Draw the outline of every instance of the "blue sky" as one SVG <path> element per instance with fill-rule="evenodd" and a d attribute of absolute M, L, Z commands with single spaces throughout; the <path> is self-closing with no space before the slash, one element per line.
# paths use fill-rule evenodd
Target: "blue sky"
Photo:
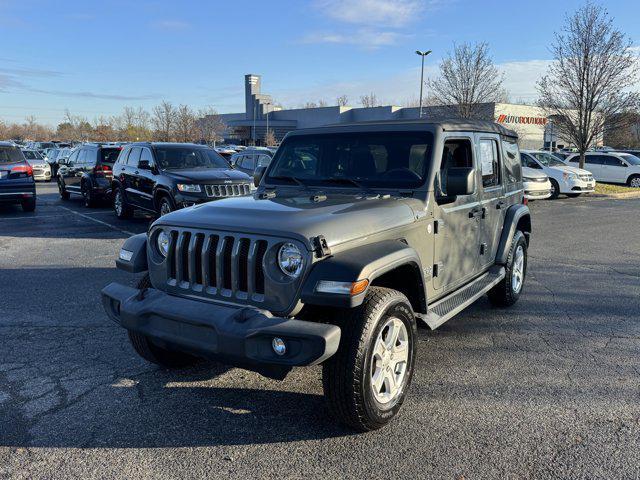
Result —
<path fill-rule="evenodd" d="M 197 108 L 212 105 L 221 112 L 243 111 L 243 74 L 252 73 L 263 74 L 263 90 L 287 107 L 296 107 L 307 101 L 327 100 L 331 105 L 340 94 L 346 94 L 355 106 L 361 94 L 373 92 L 386 103 L 399 104 L 417 95 L 419 86 L 419 57 L 413 53 L 416 49 L 431 49 L 434 53 L 428 60 L 428 74 L 434 73 L 438 59 L 452 48 L 453 42 L 488 41 L 495 61 L 504 73 L 512 99 L 534 99 L 535 82 L 549 61 L 548 45 L 554 31 L 561 27 L 564 15 L 582 5 L 583 1 L 413 0 L 155 1 L 88 1 L 0 0 L 0 119 L 17 123 L 34 114 L 41 123 L 57 124 L 67 108 L 88 118 L 117 114 L 126 106 L 150 108 L 163 99 Z M 634 0 L 605 2 L 617 25 L 640 46 L 640 2 Z"/>

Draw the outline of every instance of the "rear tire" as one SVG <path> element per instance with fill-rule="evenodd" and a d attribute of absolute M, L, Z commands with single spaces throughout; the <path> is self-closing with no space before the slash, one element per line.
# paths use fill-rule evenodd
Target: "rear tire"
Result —
<path fill-rule="evenodd" d="M 560 193 L 560 188 L 558 182 L 554 179 L 550 179 L 551 187 L 551 194 L 550 198 L 553 199 L 557 199 Z"/>
<path fill-rule="evenodd" d="M 518 299 L 522 291 L 526 275 L 527 263 L 527 243 L 523 232 L 518 230 L 514 235 L 507 260 L 505 278 L 488 292 L 488 297 L 491 303 L 495 306 L 505 307 L 513 305 Z"/>
<path fill-rule="evenodd" d="M 90 208 L 95 208 L 98 204 L 98 200 L 92 192 L 92 188 L 87 186 L 86 183 L 82 185 L 82 194 L 84 202 L 85 207 Z"/>
<path fill-rule="evenodd" d="M 167 349 L 156 344 L 149 337 L 133 331 L 128 330 L 129 339 L 135 351 L 144 359 L 165 368 L 179 368 L 189 366 L 199 362 L 201 359 L 183 352 Z M 138 290 L 151 287 L 149 275 L 147 273 L 140 281 L 137 286 Z"/>
<path fill-rule="evenodd" d="M 57 181 L 58 185 L 60 196 L 62 200 L 66 201 L 70 199 L 70 193 L 67 191 L 62 183 L 63 182 Z"/>
<path fill-rule="evenodd" d="M 22 210 L 25 212 L 34 212 L 36 208 L 36 199 L 34 198 L 30 198 L 30 199 L 22 201 L 21 204 Z"/>
<path fill-rule="evenodd" d="M 636 188 L 640 188 L 640 175 L 631 175 L 628 180 L 627 183 L 629 187 Z"/>
<path fill-rule="evenodd" d="M 346 312 L 339 324 L 342 330 L 339 348 L 335 355 L 323 363 L 323 389 L 330 413 L 340 422 L 356 430 L 363 432 L 381 428 L 388 423 L 397 415 L 406 396 L 413 374 L 416 350 L 416 320 L 410 303 L 403 293 L 387 288 L 370 287 L 363 304 Z"/>
<path fill-rule="evenodd" d="M 113 205 L 114 211 L 118 219 L 126 219 L 131 218 L 133 214 L 133 210 L 128 204 L 125 197 L 122 187 L 118 186 L 114 189 L 113 198 Z"/>

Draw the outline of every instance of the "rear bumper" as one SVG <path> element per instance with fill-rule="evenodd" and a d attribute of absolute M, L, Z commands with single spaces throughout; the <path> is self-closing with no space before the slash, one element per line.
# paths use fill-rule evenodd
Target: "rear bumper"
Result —
<path fill-rule="evenodd" d="M 102 290 L 102 303 L 109 317 L 124 328 L 143 334 L 179 350 L 232 365 L 256 371 L 271 378 L 283 378 L 292 367 L 318 364 L 330 357 L 337 351 L 340 338 L 340 328 L 336 326 L 300 320 L 272 317 L 268 312 L 251 307 L 236 307 L 210 303 L 170 295 L 153 288 L 140 290 L 112 282 Z M 272 348 L 273 337 L 282 338 L 288 348 L 284 355 L 277 355 Z"/>
<path fill-rule="evenodd" d="M 31 184 L 20 187 L 17 186 L 9 188 L 2 188 L 0 185 L 0 203 L 19 203 L 26 200 L 36 197 L 35 184 Z"/>

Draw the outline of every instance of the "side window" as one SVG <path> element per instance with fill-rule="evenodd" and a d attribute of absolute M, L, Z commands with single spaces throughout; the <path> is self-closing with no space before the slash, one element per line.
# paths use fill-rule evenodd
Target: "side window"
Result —
<path fill-rule="evenodd" d="M 255 168 L 255 155 L 248 155 L 243 158 L 243 162 L 242 167 L 250 170 L 254 170 Z"/>
<path fill-rule="evenodd" d="M 258 157 L 258 161 L 256 167 L 264 167 L 268 166 L 272 158 L 267 155 L 261 155 Z"/>
<path fill-rule="evenodd" d="M 86 153 L 87 153 L 86 149 L 83 149 L 79 151 L 76 162 L 77 165 L 84 165 L 86 162 Z"/>
<path fill-rule="evenodd" d="M 148 162 L 150 165 L 154 165 L 153 157 L 150 150 L 147 148 L 142 148 L 141 154 L 140 156 L 140 160 L 144 160 Z"/>
<path fill-rule="evenodd" d="M 135 148 L 132 148 L 128 158 L 127 164 L 135 168 L 138 166 L 138 162 L 140 158 L 142 148 L 138 147 L 133 147 Z"/>
<path fill-rule="evenodd" d="M 123 166 L 127 165 L 127 161 L 130 150 L 130 149 L 125 147 L 121 152 L 119 155 L 116 163 L 117 163 Z"/>
<path fill-rule="evenodd" d="M 482 176 L 483 187 L 486 189 L 500 185 L 500 172 L 499 157 L 497 143 L 495 140 L 485 139 L 480 141 L 479 145 L 480 149 L 480 164 Z"/>
<path fill-rule="evenodd" d="M 517 144 L 515 139 L 506 137 L 502 141 L 503 156 L 505 169 L 506 183 L 509 184 L 514 184 L 521 180 L 522 175 L 521 170 L 520 155 Z"/>
<path fill-rule="evenodd" d="M 97 154 L 98 150 L 96 149 L 87 149 L 86 152 L 85 156 L 85 160 L 84 162 L 87 167 L 92 167 L 96 165 L 97 158 Z"/>
<path fill-rule="evenodd" d="M 597 165 L 602 165 L 605 163 L 605 159 L 606 157 L 599 155 L 586 155 L 585 162 L 586 164 Z M 579 162 L 579 156 L 577 156 L 575 160 Z"/>
<path fill-rule="evenodd" d="M 447 196 L 446 188 L 448 175 L 447 174 L 449 168 L 464 167 L 473 167 L 473 159 L 471 145 L 471 141 L 467 139 L 446 140 L 443 150 L 440 169 L 436 177 L 435 187 L 437 196 L 443 197 Z"/>
<path fill-rule="evenodd" d="M 70 155 L 66 162 L 68 164 L 72 163 L 76 164 L 77 162 L 78 155 L 79 151 L 76 150 Z"/>
<path fill-rule="evenodd" d="M 616 157 L 611 156 L 607 156 L 603 159 L 605 160 L 604 164 L 607 166 L 619 167 L 623 166 L 621 160 Z"/>

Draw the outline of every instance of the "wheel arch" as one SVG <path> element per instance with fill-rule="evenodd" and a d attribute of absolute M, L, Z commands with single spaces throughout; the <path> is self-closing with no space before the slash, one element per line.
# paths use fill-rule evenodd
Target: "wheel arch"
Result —
<path fill-rule="evenodd" d="M 495 263 L 501 265 L 506 265 L 507 259 L 513 238 L 516 231 L 522 231 L 529 246 L 532 229 L 531 215 L 529 209 L 526 205 L 513 205 L 507 210 L 504 222 L 501 236 L 496 255 Z"/>
<path fill-rule="evenodd" d="M 640 178 L 640 173 L 633 173 L 629 175 L 626 182 L 627 185 L 630 185 L 633 178 Z"/>
<path fill-rule="evenodd" d="M 421 263 L 417 252 L 402 240 L 389 240 L 355 248 L 327 258 L 315 264 L 305 281 L 302 290 L 301 299 L 304 304 L 353 308 L 363 303 L 369 287 L 378 286 L 395 289 L 406 295 L 416 312 L 425 313 L 427 308 Z M 321 293 L 314 291 L 318 281 L 325 280 L 343 282 L 353 282 L 365 279 L 369 279 L 368 289 L 355 296 Z"/>
<path fill-rule="evenodd" d="M 153 196 L 153 205 L 155 209 L 158 209 L 160 199 L 164 196 L 168 197 L 173 204 L 176 202 L 173 200 L 173 196 L 170 190 L 163 186 L 157 186 L 154 191 Z"/>

